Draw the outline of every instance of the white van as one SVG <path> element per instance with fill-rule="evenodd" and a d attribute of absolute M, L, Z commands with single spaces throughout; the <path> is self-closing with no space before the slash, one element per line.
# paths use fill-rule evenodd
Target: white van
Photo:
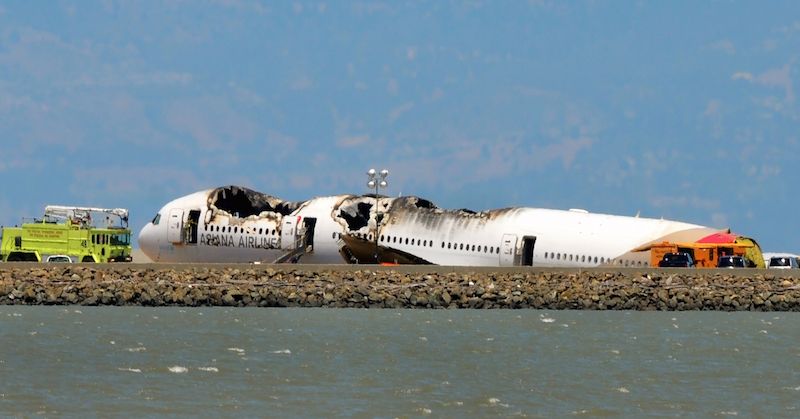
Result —
<path fill-rule="evenodd" d="M 74 262 L 73 261 L 69 256 L 65 255 L 51 255 L 46 258 L 46 262 L 70 263 Z"/>
<path fill-rule="evenodd" d="M 798 257 L 794 255 L 777 255 L 775 256 L 771 256 L 769 260 L 768 267 L 775 269 L 796 269 L 800 268 L 800 264 L 798 262 Z"/>

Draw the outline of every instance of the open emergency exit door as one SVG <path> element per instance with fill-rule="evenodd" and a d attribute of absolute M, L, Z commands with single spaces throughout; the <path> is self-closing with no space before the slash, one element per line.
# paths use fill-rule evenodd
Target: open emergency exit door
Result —
<path fill-rule="evenodd" d="M 181 209 L 171 209 L 169 213 L 168 224 L 168 241 L 174 244 L 178 244 L 182 243 L 183 215 L 184 211 Z"/>

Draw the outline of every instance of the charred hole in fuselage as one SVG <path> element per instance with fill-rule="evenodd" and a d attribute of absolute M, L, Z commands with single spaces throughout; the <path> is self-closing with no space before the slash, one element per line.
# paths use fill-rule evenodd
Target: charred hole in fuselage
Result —
<path fill-rule="evenodd" d="M 370 213 L 373 205 L 371 203 L 359 202 L 354 206 L 352 205 L 341 208 L 339 215 L 347 224 L 349 230 L 358 230 L 368 225 L 368 222 L 370 218 Z"/>
<path fill-rule="evenodd" d="M 414 202 L 414 204 L 417 208 L 430 209 L 434 209 L 438 207 L 430 201 L 425 199 L 420 198 L 416 197 L 416 202 Z"/>
<path fill-rule="evenodd" d="M 265 211 L 278 213 L 282 215 L 289 215 L 301 204 L 292 202 L 286 202 L 272 196 L 255 191 L 247 188 L 236 186 L 220 187 L 215 191 L 211 202 L 217 209 L 225 211 L 235 216 L 242 218 L 254 215 L 258 215 Z"/>

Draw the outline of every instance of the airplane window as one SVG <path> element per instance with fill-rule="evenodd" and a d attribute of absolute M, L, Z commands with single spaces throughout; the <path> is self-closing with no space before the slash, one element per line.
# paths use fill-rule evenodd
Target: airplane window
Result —
<path fill-rule="evenodd" d="M 585 262 L 586 261 L 585 256 L 586 255 L 582 255 L 581 258 L 581 262 Z"/>
<path fill-rule="evenodd" d="M 594 259 L 594 263 L 597 263 L 598 261 L 598 259 L 595 255 Z"/>
<path fill-rule="evenodd" d="M 451 249 L 451 243 L 448 242 L 447 244 L 447 248 L 450 249 Z"/>
<path fill-rule="evenodd" d="M 444 248 L 445 246 L 445 242 L 442 242 L 441 247 Z"/>
<path fill-rule="evenodd" d="M 463 250 L 463 243 L 461 243 L 459 247 L 459 250 Z"/>
<path fill-rule="evenodd" d="M 371 241 L 372 241 L 372 234 L 369 234 L 367 237 L 368 240 Z"/>
<path fill-rule="evenodd" d="M 476 250 L 476 246 L 474 244 L 471 246 L 471 250 L 474 252 Z"/>
<path fill-rule="evenodd" d="M 380 237 L 379 241 L 383 242 L 384 240 L 384 236 L 382 235 L 380 235 Z"/>
<path fill-rule="evenodd" d="M 157 213 L 155 217 L 153 218 L 152 223 L 154 225 L 158 225 L 160 221 L 161 216 L 160 213 Z"/>
<path fill-rule="evenodd" d="M 258 230 L 258 234 L 260 235 L 263 234 L 263 228 L 259 228 Z"/>
<path fill-rule="evenodd" d="M 405 244 L 408 244 L 409 242 L 409 240 L 406 236 L 405 240 Z"/>
<path fill-rule="evenodd" d="M 556 259 L 559 260 L 561 259 L 561 254 L 559 253 L 556 254 Z"/>
<path fill-rule="evenodd" d="M 411 245 L 414 245 L 415 243 L 415 239 L 411 239 Z"/>
<path fill-rule="evenodd" d="M 500 247 L 496 248 L 496 253 L 499 254 L 500 254 Z"/>

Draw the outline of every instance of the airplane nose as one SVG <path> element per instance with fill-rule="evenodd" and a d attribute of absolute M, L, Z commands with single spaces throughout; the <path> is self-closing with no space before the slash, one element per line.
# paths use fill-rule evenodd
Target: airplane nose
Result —
<path fill-rule="evenodd" d="M 155 226 L 151 223 L 149 223 L 143 227 L 139 234 L 138 239 L 139 248 L 150 260 L 157 261 L 158 257 L 158 242 Z"/>

